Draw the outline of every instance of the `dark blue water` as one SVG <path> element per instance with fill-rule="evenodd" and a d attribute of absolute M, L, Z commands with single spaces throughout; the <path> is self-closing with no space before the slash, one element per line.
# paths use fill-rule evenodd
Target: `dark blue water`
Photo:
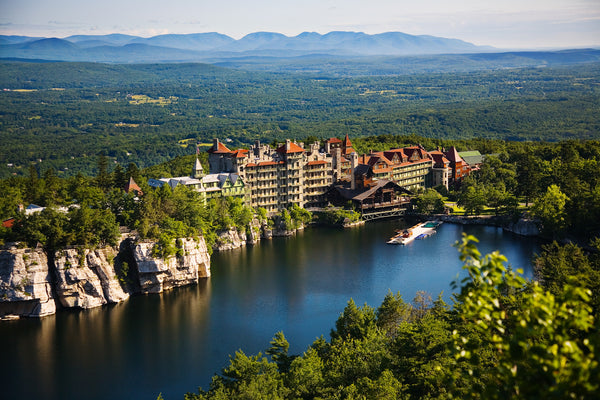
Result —
<path fill-rule="evenodd" d="M 530 259 L 540 249 L 537 241 L 516 236 L 491 227 L 465 227 L 449 224 L 440 225 L 437 235 L 402 246 L 385 245 L 385 241 L 400 227 L 400 221 L 385 221 L 350 230 L 309 229 L 294 238 L 279 238 L 263 242 L 258 246 L 213 255 L 211 278 L 196 286 L 178 289 L 158 295 L 136 296 L 120 305 L 79 312 L 61 311 L 57 315 L 38 320 L 9 321 L 0 323 L 1 398 L 10 399 L 155 399 L 161 392 L 166 399 L 181 399 L 186 391 L 196 391 L 198 385 L 207 388 L 212 375 L 228 364 L 228 356 L 240 348 L 249 355 L 267 349 L 274 333 L 281 329 L 290 343 L 291 353 L 300 353 L 322 333 L 326 338 L 350 297 L 359 305 L 366 303 L 377 308 L 388 291 L 399 292 L 409 302 L 418 290 L 426 290 L 435 299 L 440 292 L 448 302 L 451 296 L 450 283 L 462 270 L 453 245 L 463 231 L 478 236 L 482 253 L 500 250 L 514 267 L 524 267 L 526 276 L 531 276 Z"/>

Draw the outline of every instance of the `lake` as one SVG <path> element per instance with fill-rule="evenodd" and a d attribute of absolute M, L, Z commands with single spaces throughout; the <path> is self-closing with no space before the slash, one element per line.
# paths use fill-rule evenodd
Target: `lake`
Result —
<path fill-rule="evenodd" d="M 85 311 L 60 311 L 55 315 L 39 320 L 7 321 L 0 323 L 2 373 L 0 379 L 2 397 L 8 399 L 155 399 L 160 392 L 165 399 L 182 399 L 185 392 L 208 387 L 212 375 L 228 364 L 228 356 L 240 348 L 247 354 L 263 353 L 275 333 L 282 330 L 290 343 L 291 354 L 302 353 L 320 334 L 329 340 L 329 332 L 351 297 L 359 305 L 379 306 L 388 291 L 400 292 L 406 301 L 411 301 L 417 291 L 425 290 L 435 299 L 440 292 L 448 303 L 451 297 L 450 283 L 462 271 L 455 244 L 464 231 L 480 238 L 479 249 L 484 254 L 497 250 L 506 255 L 512 266 L 523 268 L 527 277 L 532 277 L 531 258 L 539 249 L 539 243 L 534 239 L 520 237 L 493 227 L 442 224 L 434 236 L 403 246 L 386 245 L 386 241 L 402 224 L 401 220 L 370 222 L 362 227 L 344 230 L 331 228 L 310 228 L 292 238 L 276 238 L 256 246 L 222 253 L 215 253 L 212 258 L 212 277 L 195 286 L 176 289 L 162 294 L 134 296 L 124 303 Z"/>

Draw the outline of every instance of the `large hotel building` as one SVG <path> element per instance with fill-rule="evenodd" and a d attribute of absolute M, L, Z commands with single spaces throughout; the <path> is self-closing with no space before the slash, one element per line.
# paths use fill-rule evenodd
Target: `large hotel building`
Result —
<path fill-rule="evenodd" d="M 355 195 L 386 182 L 390 182 L 410 192 L 422 188 L 457 184 L 469 171 L 469 167 L 452 147 L 449 151 L 426 151 L 421 145 L 366 154 L 359 157 L 347 135 L 344 140 L 333 138 L 326 141 L 322 147 L 318 141 L 305 148 L 304 144 L 288 140 L 276 148 L 257 142 L 248 149 L 230 150 L 216 138 L 208 151 L 209 174 L 205 174 L 200 164 L 197 160 L 191 177 L 151 179 L 149 184 L 156 187 L 168 184 L 173 188 L 179 184 L 191 186 L 202 194 L 205 200 L 220 196 L 233 196 L 243 198 L 247 205 L 255 208 L 262 207 L 271 215 L 294 204 L 304 208 L 323 207 L 328 204 L 328 195 L 334 187 L 344 187 Z"/>

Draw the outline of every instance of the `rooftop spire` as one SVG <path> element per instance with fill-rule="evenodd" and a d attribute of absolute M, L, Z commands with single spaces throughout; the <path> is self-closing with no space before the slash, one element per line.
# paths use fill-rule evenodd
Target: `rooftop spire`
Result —
<path fill-rule="evenodd" d="M 204 175 L 203 167 L 202 166 L 198 158 L 196 158 L 195 163 L 193 170 L 193 177 L 197 179 L 201 179 Z"/>

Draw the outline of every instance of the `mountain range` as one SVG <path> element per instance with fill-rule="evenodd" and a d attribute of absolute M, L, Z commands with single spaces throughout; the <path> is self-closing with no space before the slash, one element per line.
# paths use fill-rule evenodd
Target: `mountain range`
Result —
<path fill-rule="evenodd" d="M 204 61 L 209 59 L 256 56 L 291 57 L 319 54 L 342 56 L 365 56 L 384 55 L 389 56 L 476 53 L 492 51 L 492 47 L 475 45 L 461 40 L 423 35 L 416 36 L 398 32 L 389 32 L 371 35 L 360 32 L 349 32 L 337 31 L 324 34 L 307 32 L 291 37 L 279 33 L 267 32 L 258 32 L 249 34 L 238 40 L 219 33 L 175 34 L 160 35 L 148 38 L 121 34 L 99 35 L 77 35 L 64 38 L 47 38 L 20 36 L 0 36 L 0 58 L 15 58 L 66 61 L 86 61 L 123 63 L 146 62 L 177 62 Z"/>

